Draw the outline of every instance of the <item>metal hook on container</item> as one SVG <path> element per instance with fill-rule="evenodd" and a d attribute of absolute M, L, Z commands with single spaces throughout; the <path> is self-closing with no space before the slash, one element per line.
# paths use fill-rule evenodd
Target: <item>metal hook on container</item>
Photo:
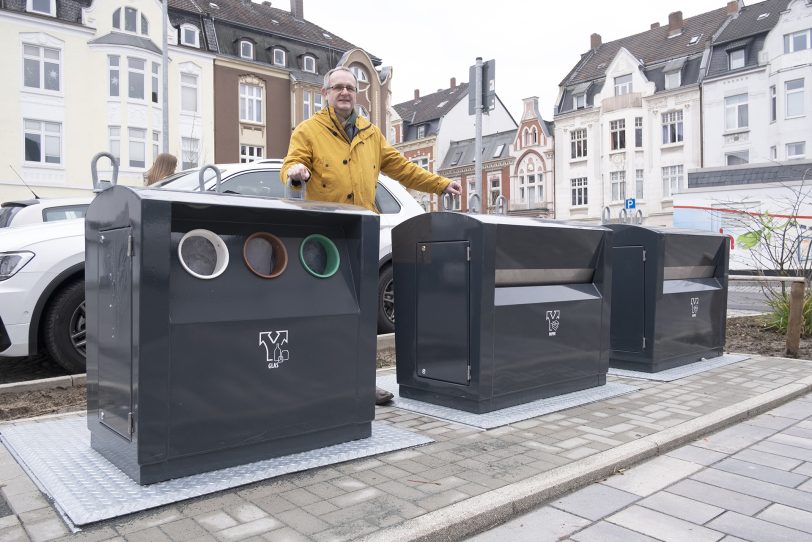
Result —
<path fill-rule="evenodd" d="M 621 208 L 618 215 L 620 222 L 620 223 L 625 224 L 629 221 L 628 212 L 629 211 L 625 208 Z"/>
<path fill-rule="evenodd" d="M 602 224 L 605 224 L 610 222 L 611 218 L 611 209 L 607 206 L 603 208 L 601 220 Z"/>
<path fill-rule="evenodd" d="M 477 212 L 481 209 L 481 197 L 476 193 L 471 193 L 468 199 L 468 213 Z M 477 202 L 477 206 L 476 207 L 472 205 L 472 199 L 476 198 Z"/>
<path fill-rule="evenodd" d="M 500 194 L 495 201 L 495 205 L 498 214 L 505 215 L 507 214 L 507 199 L 504 195 Z"/>
<path fill-rule="evenodd" d="M 452 194 L 448 193 L 444 193 L 441 198 L 442 200 L 441 211 L 453 211 L 454 207 L 455 198 L 456 196 Z"/>
<path fill-rule="evenodd" d="M 100 192 L 108 188 L 117 184 L 118 171 L 119 167 L 115 156 L 108 152 L 100 152 L 93 157 L 91 163 L 91 171 L 93 187 L 93 192 Z M 98 177 L 98 160 L 103 157 L 109 158 L 113 168 L 112 177 L 110 181 L 100 181 Z"/>
<path fill-rule="evenodd" d="M 221 193 L 221 172 L 218 167 L 212 164 L 209 164 L 202 167 L 199 172 L 199 182 L 201 194 L 206 192 L 205 183 L 205 178 L 204 174 L 208 169 L 212 169 L 215 173 L 216 178 L 216 182 L 215 189 L 216 193 Z"/>

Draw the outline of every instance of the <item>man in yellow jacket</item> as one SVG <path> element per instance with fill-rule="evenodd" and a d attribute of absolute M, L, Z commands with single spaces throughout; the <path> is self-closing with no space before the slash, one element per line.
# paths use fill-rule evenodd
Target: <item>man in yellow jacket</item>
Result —
<path fill-rule="evenodd" d="M 412 189 L 437 194 L 460 194 L 461 187 L 459 183 L 429 172 L 409 161 L 390 145 L 377 126 L 356 114 L 357 79 L 347 67 L 337 67 L 327 72 L 321 92 L 328 106 L 297 126 L 292 135 L 288 152 L 284 160 L 280 175 L 282 182 L 307 183 L 306 198 L 314 200 L 355 204 L 375 212 L 375 191 L 379 173 L 383 173 Z M 379 388 L 376 391 L 376 404 L 386 404 L 393 395 Z"/>

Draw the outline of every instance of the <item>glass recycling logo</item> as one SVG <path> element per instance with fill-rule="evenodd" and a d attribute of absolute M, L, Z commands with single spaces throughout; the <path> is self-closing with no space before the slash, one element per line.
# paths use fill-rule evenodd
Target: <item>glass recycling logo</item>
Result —
<path fill-rule="evenodd" d="M 289 360 L 289 350 L 281 348 L 288 344 L 288 330 L 281 330 L 279 331 L 268 331 L 259 333 L 259 346 L 264 346 L 269 369 L 276 369 L 284 362 Z"/>

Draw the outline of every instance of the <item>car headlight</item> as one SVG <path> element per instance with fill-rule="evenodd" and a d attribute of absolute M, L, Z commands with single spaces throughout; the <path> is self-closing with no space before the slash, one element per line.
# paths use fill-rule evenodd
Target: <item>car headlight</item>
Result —
<path fill-rule="evenodd" d="M 34 253 L 20 251 L 22 252 L 12 252 L 0 253 L 0 282 L 8 279 L 14 275 L 21 269 L 34 257 Z"/>

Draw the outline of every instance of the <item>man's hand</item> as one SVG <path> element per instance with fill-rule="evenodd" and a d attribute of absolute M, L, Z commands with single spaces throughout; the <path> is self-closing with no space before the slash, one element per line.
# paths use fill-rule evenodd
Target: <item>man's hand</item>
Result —
<path fill-rule="evenodd" d="M 308 168 L 302 164 L 294 164 L 288 169 L 287 173 L 289 181 L 294 181 L 296 184 L 309 181 L 311 174 Z"/>
<path fill-rule="evenodd" d="M 446 187 L 443 192 L 444 194 L 461 195 L 461 184 L 457 181 L 451 181 Z"/>

